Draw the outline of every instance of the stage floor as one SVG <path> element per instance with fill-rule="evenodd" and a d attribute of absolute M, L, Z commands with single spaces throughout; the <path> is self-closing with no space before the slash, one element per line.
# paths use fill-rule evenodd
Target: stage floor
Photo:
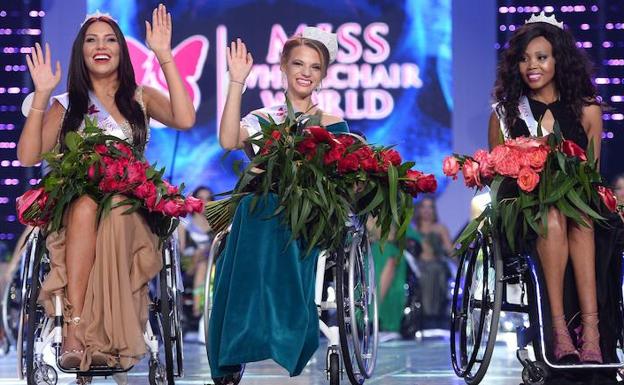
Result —
<path fill-rule="evenodd" d="M 457 378 L 450 366 L 448 340 L 440 339 L 429 339 L 420 341 L 394 341 L 382 343 L 380 347 L 376 370 L 373 378 L 365 382 L 365 384 L 403 385 L 439 385 L 464 384 L 463 380 Z M 300 376 L 289 378 L 287 373 L 271 361 L 249 364 L 241 385 L 274 385 L 278 384 L 311 385 L 329 384 L 325 377 L 324 370 L 325 348 L 321 346 L 313 359 Z M 496 347 L 490 369 L 482 385 L 519 385 L 520 379 L 521 367 L 515 357 L 515 350 L 500 345 Z M 185 377 L 177 380 L 175 384 L 191 384 L 195 385 L 212 384 L 210 377 L 204 345 L 188 341 L 185 345 Z M 0 385 L 26 384 L 16 379 L 16 356 L 13 349 L 8 356 L 0 357 Z M 142 363 L 131 371 L 128 378 L 130 384 L 148 384 L 146 364 Z M 61 375 L 58 382 L 59 385 L 73 383 L 72 378 L 67 375 Z M 116 384 L 112 379 L 95 378 L 93 384 Z M 341 384 L 348 384 L 346 374 Z"/>

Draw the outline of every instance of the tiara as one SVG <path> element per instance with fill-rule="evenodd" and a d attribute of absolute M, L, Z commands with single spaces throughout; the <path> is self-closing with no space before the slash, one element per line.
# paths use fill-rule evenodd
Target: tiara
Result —
<path fill-rule="evenodd" d="M 88 14 L 86 16 L 84 20 L 81 24 L 81 26 L 91 19 L 94 19 L 107 18 L 117 23 L 117 21 L 108 13 L 102 13 L 98 8 L 94 13 Z"/>
<path fill-rule="evenodd" d="M 304 38 L 321 42 L 327 49 L 329 54 L 329 62 L 331 63 L 335 60 L 338 49 L 337 39 L 336 34 L 324 31 L 319 28 L 315 27 L 305 27 L 301 35 Z"/>
<path fill-rule="evenodd" d="M 561 29 L 563 29 L 563 22 L 561 22 L 557 21 L 553 13 L 550 17 L 546 16 L 544 11 L 543 11 L 537 16 L 536 17 L 533 13 L 529 19 L 525 21 L 525 24 L 541 22 L 550 24 Z"/>

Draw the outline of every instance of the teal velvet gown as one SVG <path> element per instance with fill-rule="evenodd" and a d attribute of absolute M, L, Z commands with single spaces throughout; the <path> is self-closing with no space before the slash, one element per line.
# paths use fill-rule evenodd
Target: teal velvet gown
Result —
<path fill-rule="evenodd" d="M 269 194 L 260 198 L 254 210 L 250 211 L 251 195 L 242 199 L 234 215 L 231 231 L 227 238 L 226 245 L 217 262 L 215 276 L 213 306 L 209 326 L 209 362 L 213 379 L 240 370 L 240 364 L 268 359 L 272 359 L 287 370 L 291 376 L 299 375 L 318 347 L 319 331 L 317 308 L 314 301 L 316 269 L 318 249 L 304 258 L 305 250 L 300 242 L 289 242 L 291 232 L 281 216 L 269 218 L 277 207 L 277 195 Z M 348 133 L 348 124 L 341 122 L 327 126 L 327 130 L 337 133 Z"/>

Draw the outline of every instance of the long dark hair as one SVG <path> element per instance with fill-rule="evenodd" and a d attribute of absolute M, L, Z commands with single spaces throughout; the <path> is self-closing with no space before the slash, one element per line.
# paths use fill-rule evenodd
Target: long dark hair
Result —
<path fill-rule="evenodd" d="M 497 78 L 493 94 L 495 101 L 499 103 L 497 109 L 499 115 L 504 115 L 505 126 L 510 130 L 518 116 L 518 105 L 520 97 L 528 94 L 530 89 L 524 82 L 519 71 L 519 63 L 530 41 L 538 37 L 542 36 L 552 45 L 553 55 L 555 59 L 555 72 L 554 81 L 561 101 L 579 121 L 581 117 L 583 107 L 592 104 L 600 104 L 596 89 L 591 80 L 591 64 L 584 51 L 577 48 L 575 39 L 570 32 L 547 23 L 538 22 L 525 24 L 516 31 L 508 43 L 508 47 L 502 54 L 497 71 Z"/>
<path fill-rule="evenodd" d="M 89 97 L 88 93 L 92 88 L 92 83 L 83 57 L 83 46 L 86 32 L 90 25 L 97 21 L 105 22 L 110 25 L 114 32 L 120 47 L 120 53 L 119 64 L 117 72 L 119 85 L 115 95 L 115 103 L 121 114 L 129 123 L 132 128 L 133 136 L 133 143 L 138 149 L 143 149 L 146 143 L 147 131 L 145 116 L 139 104 L 134 97 L 137 86 L 125 38 L 116 22 L 106 17 L 90 18 L 83 24 L 76 37 L 73 44 L 67 82 L 67 87 L 69 99 L 69 104 L 62 124 L 60 137 L 61 149 L 64 150 L 64 138 L 67 133 L 78 129 L 88 111 Z"/>
<path fill-rule="evenodd" d="M 433 222 L 437 224 L 439 220 L 438 217 L 437 206 L 436 201 L 434 196 L 430 195 L 425 195 L 416 205 L 415 210 L 415 214 L 413 218 L 413 223 L 417 225 L 417 229 L 420 229 L 422 219 L 420 211 L 425 201 L 430 201 L 432 205 L 433 217 Z"/>

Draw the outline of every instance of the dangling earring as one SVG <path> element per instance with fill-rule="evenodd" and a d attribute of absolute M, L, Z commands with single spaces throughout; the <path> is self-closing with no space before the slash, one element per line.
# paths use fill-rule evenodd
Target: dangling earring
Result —
<path fill-rule="evenodd" d="M 322 87 L 322 80 L 321 80 L 315 90 L 317 93 L 321 91 Z"/>
<path fill-rule="evenodd" d="M 283 92 L 286 93 L 287 91 L 288 86 L 286 74 L 282 73 L 282 84 Z"/>

